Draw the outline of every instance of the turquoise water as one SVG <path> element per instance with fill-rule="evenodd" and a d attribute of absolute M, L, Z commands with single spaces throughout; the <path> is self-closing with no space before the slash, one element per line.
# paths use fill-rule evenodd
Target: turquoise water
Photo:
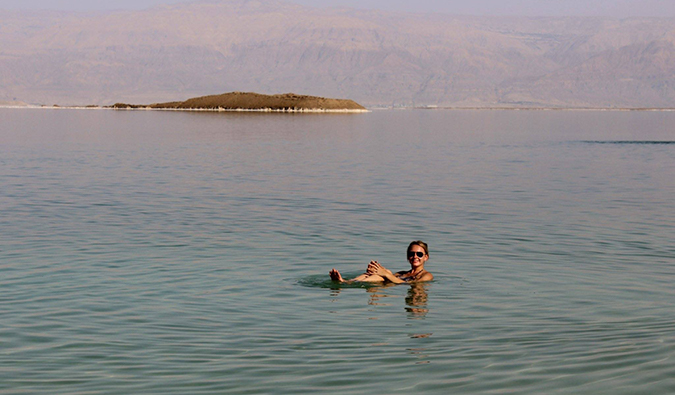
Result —
<path fill-rule="evenodd" d="M 382 111 L 348 115 L 131 112 L 96 110 L 0 109 L 0 393 L 89 394 L 236 394 L 371 393 L 673 394 L 675 385 L 675 112 L 455 111 Z M 350 275 L 358 275 L 372 258 L 397 271 L 406 268 L 405 248 L 413 238 L 428 241 L 435 282 L 416 286 L 339 286 L 326 280 L 333 266 Z"/>

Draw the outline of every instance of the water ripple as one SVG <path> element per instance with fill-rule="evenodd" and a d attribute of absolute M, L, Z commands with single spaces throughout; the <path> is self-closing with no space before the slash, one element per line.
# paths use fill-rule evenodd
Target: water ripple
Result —
<path fill-rule="evenodd" d="M 671 394 L 675 386 L 672 364 L 675 353 L 674 277 L 675 191 L 671 131 L 675 113 L 662 113 L 389 111 L 340 117 L 293 117 L 60 111 L 0 111 L 1 123 L 17 127 L 2 129 L 0 191 L 0 393 L 128 394 L 299 393 L 504 393 Z M 416 287 L 333 283 L 326 274 L 334 266 L 350 277 L 361 273 L 372 258 L 397 271 L 406 267 L 405 246 L 412 238 L 429 241 L 433 282 Z"/>

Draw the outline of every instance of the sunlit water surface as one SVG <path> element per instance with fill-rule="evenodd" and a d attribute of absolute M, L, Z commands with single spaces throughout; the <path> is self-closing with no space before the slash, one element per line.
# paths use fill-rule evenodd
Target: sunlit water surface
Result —
<path fill-rule="evenodd" d="M 673 394 L 675 389 L 675 112 L 465 111 L 382 111 L 349 115 L 128 112 L 124 111 L 0 109 L 0 393 L 93 394 L 335 393 L 340 394 L 430 393 L 475 394 Z M 372 258 L 397 271 L 406 268 L 405 247 L 414 238 L 429 242 L 434 282 L 416 286 L 338 286 L 328 281 L 327 271 L 336 266 L 346 275 L 358 275 Z"/>

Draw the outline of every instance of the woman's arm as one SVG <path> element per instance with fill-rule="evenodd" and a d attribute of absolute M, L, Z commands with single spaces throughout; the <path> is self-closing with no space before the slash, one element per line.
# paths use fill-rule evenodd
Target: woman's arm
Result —
<path fill-rule="evenodd" d="M 393 283 L 398 284 L 406 283 L 406 281 L 402 280 L 395 275 L 389 270 L 385 268 L 380 264 L 376 261 L 371 261 L 368 267 L 367 272 L 368 273 L 376 274 L 380 276 L 386 280 Z"/>
<path fill-rule="evenodd" d="M 371 263 L 368 267 L 367 273 L 376 274 L 391 282 L 396 284 L 417 282 L 421 282 L 432 281 L 434 277 L 430 272 L 424 271 L 416 278 L 407 278 L 407 281 L 403 279 L 408 272 L 404 271 L 399 272 L 395 274 L 390 271 L 382 266 L 382 265 L 375 261 L 371 261 Z"/>

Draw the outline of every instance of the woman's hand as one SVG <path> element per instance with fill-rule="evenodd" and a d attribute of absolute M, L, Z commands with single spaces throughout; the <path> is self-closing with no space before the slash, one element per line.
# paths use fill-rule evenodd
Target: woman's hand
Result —
<path fill-rule="evenodd" d="M 370 274 L 376 274 L 385 278 L 392 274 L 392 272 L 385 268 L 380 264 L 376 261 L 371 261 L 368 267 L 366 272 Z"/>
<path fill-rule="evenodd" d="M 405 283 L 405 282 L 394 275 L 391 271 L 387 269 L 376 261 L 371 261 L 367 269 L 366 273 L 372 275 L 377 275 L 388 281 L 396 284 Z"/>

